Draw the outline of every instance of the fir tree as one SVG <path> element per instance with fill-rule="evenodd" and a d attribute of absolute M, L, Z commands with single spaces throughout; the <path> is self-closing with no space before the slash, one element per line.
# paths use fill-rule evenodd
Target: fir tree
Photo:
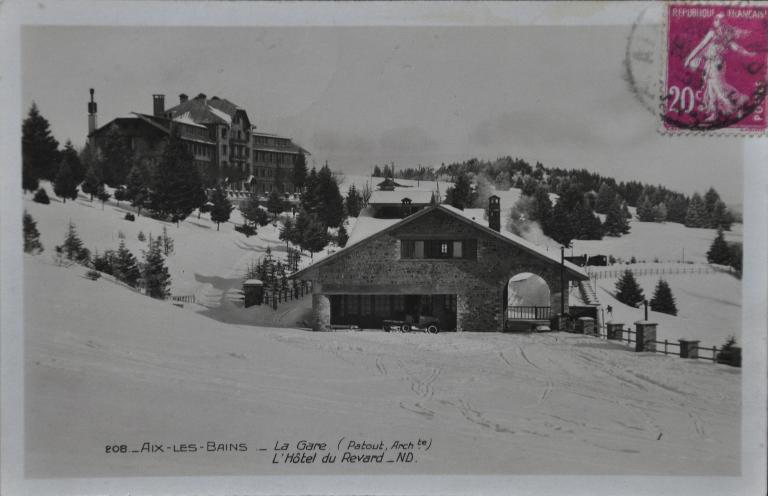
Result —
<path fill-rule="evenodd" d="M 70 221 L 68 225 L 67 233 L 63 244 L 56 247 L 58 253 L 59 252 L 68 260 L 83 264 L 87 264 L 90 260 L 90 252 L 83 244 L 77 233 L 75 225 Z"/>
<path fill-rule="evenodd" d="M 149 248 L 144 254 L 144 263 L 142 269 L 142 275 L 147 295 L 154 298 L 163 299 L 167 298 L 170 293 L 170 276 L 163 257 L 161 243 L 159 239 L 157 240 L 150 240 Z"/>
<path fill-rule="evenodd" d="M 665 204 L 662 202 L 653 207 L 652 211 L 653 217 L 654 222 L 658 222 L 660 223 L 665 221 L 667 217 L 668 212 Z"/>
<path fill-rule="evenodd" d="M 58 170 L 59 159 L 58 142 L 51 134 L 49 122 L 41 115 L 35 103 L 33 102 L 27 117 L 22 124 L 22 183 L 23 189 L 30 192 L 36 190 L 39 185 L 39 179 L 53 180 Z"/>
<path fill-rule="evenodd" d="M 305 157 L 304 153 L 300 153 L 295 157 L 293 168 L 292 181 L 296 191 L 303 191 L 304 186 L 306 181 L 307 173 L 306 157 Z"/>
<path fill-rule="evenodd" d="M 654 222 L 653 207 L 650 200 L 648 196 L 644 196 L 641 200 L 637 208 L 637 212 L 638 220 L 642 222 Z"/>
<path fill-rule="evenodd" d="M 43 188 L 39 188 L 36 192 L 33 198 L 33 201 L 37 203 L 44 204 L 50 204 L 50 200 L 45 189 Z"/>
<path fill-rule="evenodd" d="M 630 220 L 631 220 L 633 216 L 629 210 L 628 206 L 626 201 L 622 201 L 621 204 L 621 210 L 623 215 L 625 219 Z"/>
<path fill-rule="evenodd" d="M 126 179 L 126 199 L 130 201 L 132 206 L 136 208 L 140 215 L 141 209 L 149 199 L 150 195 L 149 187 L 151 180 L 151 175 L 145 164 L 141 161 L 135 162 L 130 170 Z"/>
<path fill-rule="evenodd" d="M 121 186 L 116 189 L 114 193 L 114 197 L 117 203 L 117 206 L 119 206 L 121 201 L 127 200 L 127 195 L 125 187 L 121 185 Z"/>
<path fill-rule="evenodd" d="M 616 282 L 616 299 L 625 304 L 636 307 L 645 300 L 642 290 L 635 279 L 633 274 L 630 270 L 626 270 L 620 279 Z"/>
<path fill-rule="evenodd" d="M 714 205 L 711 217 L 711 227 L 716 228 L 720 228 L 724 230 L 730 230 L 733 222 L 733 216 L 727 209 L 726 204 L 719 199 Z"/>
<path fill-rule="evenodd" d="M 221 222 L 226 222 L 229 220 L 231 212 L 234 208 L 222 188 L 219 185 L 214 191 L 211 201 L 213 205 L 211 208 L 210 216 L 212 221 L 217 223 L 217 232 Z"/>
<path fill-rule="evenodd" d="M 548 193 L 545 188 L 540 186 L 535 190 L 534 197 L 533 208 L 530 214 L 531 220 L 538 221 L 542 227 L 543 230 L 547 230 L 545 226 L 548 226 L 552 216 L 553 207 Z"/>
<path fill-rule="evenodd" d="M 163 252 L 166 257 L 173 254 L 175 250 L 174 249 L 174 240 L 169 235 L 166 227 L 164 225 L 163 228 L 162 233 L 159 239 L 160 239 Z"/>
<path fill-rule="evenodd" d="M 698 193 L 694 193 L 688 205 L 685 218 L 685 227 L 706 227 L 708 223 L 706 208 L 704 202 Z"/>
<path fill-rule="evenodd" d="M 318 176 L 316 168 L 314 166 L 310 171 L 305 182 L 305 189 L 301 198 L 301 208 L 309 212 L 313 212 L 320 208 L 320 199 L 318 194 L 319 190 L 318 185 Z"/>
<path fill-rule="evenodd" d="M 576 238 L 577 232 L 570 216 L 571 211 L 559 200 L 552 210 L 552 215 L 548 225 L 543 225 L 544 233 L 563 246 L 570 246 L 572 240 Z"/>
<path fill-rule="evenodd" d="M 382 172 L 379 166 L 375 164 L 372 175 L 374 177 L 382 177 Z"/>
<path fill-rule="evenodd" d="M 294 235 L 293 231 L 295 228 L 295 223 L 291 217 L 287 217 L 284 221 L 282 226 L 279 232 L 279 239 L 286 242 L 286 248 L 289 249 L 289 242 L 294 239 Z"/>
<path fill-rule="evenodd" d="M 101 173 L 101 169 L 99 165 L 93 162 L 88 168 L 86 172 L 81 186 L 83 193 L 90 195 L 90 201 L 93 201 L 93 197 L 98 191 L 99 186 L 103 184 Z"/>
<path fill-rule="evenodd" d="M 40 241 L 40 234 L 36 226 L 36 222 L 31 215 L 24 211 L 23 218 L 24 253 L 37 254 L 43 251 L 43 246 Z"/>
<path fill-rule="evenodd" d="M 448 188 L 446 192 L 446 202 L 454 207 L 462 210 L 469 207 L 473 204 L 474 197 L 469 176 L 465 173 L 460 173 L 457 176 L 452 187 Z"/>
<path fill-rule="evenodd" d="M 125 242 L 121 240 L 119 247 L 113 261 L 113 273 L 116 278 L 132 287 L 136 287 L 141 276 L 141 272 L 136 259 L 132 253 L 125 247 Z"/>
<path fill-rule="evenodd" d="M 704 195 L 703 199 L 707 217 L 707 223 L 706 227 L 714 228 L 718 227 L 718 220 L 715 214 L 715 210 L 717 203 L 722 203 L 718 192 L 711 186 Z"/>
<path fill-rule="evenodd" d="M 319 171 L 317 176 L 319 192 L 318 193 L 321 200 L 322 209 L 315 212 L 326 226 L 334 227 L 338 227 L 344 219 L 344 202 L 339 190 L 338 185 L 332 174 L 332 173 L 326 162 L 324 167 Z"/>
<path fill-rule="evenodd" d="M 53 186 L 54 192 L 58 197 L 62 198 L 64 204 L 68 198 L 73 200 L 77 198 L 77 186 L 72 175 L 72 170 L 70 165 L 67 160 L 63 160 L 55 177 Z"/>
<path fill-rule="evenodd" d="M 603 230 L 606 235 L 613 236 L 620 236 L 629 232 L 630 229 L 627 220 L 622 212 L 618 202 L 618 198 L 615 198 L 611 205 L 606 216 L 605 222 L 603 224 Z"/>
<path fill-rule="evenodd" d="M 717 234 L 710 247 L 707 253 L 707 259 L 709 263 L 712 263 L 724 265 L 729 265 L 731 261 L 731 252 L 724 238 L 723 231 L 722 229 L 718 229 Z"/>
<path fill-rule="evenodd" d="M 162 217 L 167 217 L 176 224 L 188 217 L 193 211 L 204 203 L 205 194 L 198 168 L 193 165 L 192 156 L 175 132 L 169 137 L 159 164 L 155 169 L 150 191 L 150 198 L 151 208 Z"/>
<path fill-rule="evenodd" d="M 654 311 L 673 315 L 677 315 L 677 310 L 674 297 L 667 282 L 661 279 L 660 279 L 657 284 L 652 298 L 650 302 L 650 308 Z"/>
<path fill-rule="evenodd" d="M 327 228 L 323 221 L 315 214 L 308 214 L 308 222 L 305 229 L 301 233 L 301 239 L 300 246 L 304 249 L 310 252 L 312 259 L 314 253 L 318 252 L 325 248 L 330 241 L 330 237 L 328 233 Z"/>
<path fill-rule="evenodd" d="M 740 276 L 742 272 L 743 254 L 743 248 L 741 243 L 729 243 L 730 257 L 730 264 L 736 271 L 739 276 Z"/>
<path fill-rule="evenodd" d="M 96 191 L 96 197 L 101 201 L 102 205 L 102 211 L 104 208 L 105 202 L 109 200 L 111 198 L 111 194 L 107 191 L 103 183 L 98 186 L 98 187 Z"/>
<path fill-rule="evenodd" d="M 60 153 L 62 161 L 68 162 L 70 166 L 73 180 L 76 185 L 78 185 L 83 181 L 86 170 L 77 151 L 74 147 L 70 140 L 66 141 L 64 149 Z"/>
<path fill-rule="evenodd" d="M 342 223 L 339 227 L 337 235 L 337 243 L 339 247 L 345 247 L 349 239 L 349 236 L 346 229 L 344 224 Z"/>
<path fill-rule="evenodd" d="M 606 183 L 604 181 L 600 186 L 597 196 L 595 206 L 595 210 L 597 213 L 606 214 L 612 203 L 616 195 L 615 191 Z"/>
<path fill-rule="evenodd" d="M 345 200 L 345 204 L 347 212 L 350 217 L 358 217 L 360 212 L 362 208 L 362 199 L 356 188 L 353 183 L 348 190 L 347 196 Z"/>
<path fill-rule="evenodd" d="M 270 194 L 267 201 L 267 209 L 273 216 L 275 219 L 284 209 L 285 203 L 279 193 L 274 189 Z"/>
<path fill-rule="evenodd" d="M 258 220 L 263 212 L 258 199 L 255 195 L 253 195 L 240 205 L 239 209 L 244 219 L 249 222 L 253 225 L 256 225 Z"/>

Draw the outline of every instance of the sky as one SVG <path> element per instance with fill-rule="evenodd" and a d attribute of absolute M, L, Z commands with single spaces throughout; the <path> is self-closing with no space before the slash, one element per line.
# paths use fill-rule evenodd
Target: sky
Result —
<path fill-rule="evenodd" d="M 225 97 L 245 109 L 258 130 L 289 136 L 311 152 L 310 162 L 351 173 L 369 174 L 374 165 L 394 162 L 397 167 L 433 166 L 471 158 L 490 159 L 508 155 L 559 168 L 583 168 L 618 178 L 665 185 L 688 194 L 714 186 L 729 204 L 742 203 L 742 152 L 739 140 L 707 137 L 672 137 L 658 134 L 658 118 L 637 100 L 625 78 L 629 26 L 401 27 L 98 27 L 30 26 L 22 30 L 22 96 L 25 109 L 35 101 L 60 142 L 70 139 L 80 147 L 86 140 L 88 88 L 95 87 L 99 126 L 133 111 L 152 113 L 152 94 L 166 94 L 166 107 L 177 104 L 180 93 Z"/>

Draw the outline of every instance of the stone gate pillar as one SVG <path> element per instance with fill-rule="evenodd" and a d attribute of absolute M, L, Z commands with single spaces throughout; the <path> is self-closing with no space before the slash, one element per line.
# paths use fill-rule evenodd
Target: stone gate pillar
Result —
<path fill-rule="evenodd" d="M 658 324 L 646 321 L 635 321 L 636 333 L 636 352 L 648 351 L 655 352 L 656 350 L 656 329 Z"/>
<path fill-rule="evenodd" d="M 313 293 L 312 298 L 313 307 L 312 314 L 312 325 L 313 331 L 322 332 L 331 330 L 331 305 L 329 296 L 324 294 Z"/>

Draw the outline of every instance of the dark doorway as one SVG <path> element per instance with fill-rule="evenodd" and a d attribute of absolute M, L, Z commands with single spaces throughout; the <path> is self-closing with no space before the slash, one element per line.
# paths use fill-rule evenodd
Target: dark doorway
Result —
<path fill-rule="evenodd" d="M 385 320 L 397 320 L 412 323 L 418 323 L 423 317 L 435 317 L 440 321 L 440 331 L 451 331 L 456 329 L 456 295 L 447 294 L 429 295 L 392 295 L 350 294 L 346 295 L 331 295 L 331 325 L 356 325 L 362 328 L 381 329 Z"/>

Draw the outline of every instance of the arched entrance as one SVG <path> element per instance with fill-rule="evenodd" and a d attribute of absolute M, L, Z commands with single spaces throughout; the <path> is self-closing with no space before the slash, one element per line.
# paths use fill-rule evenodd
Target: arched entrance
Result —
<path fill-rule="evenodd" d="M 504 306 L 505 330 L 533 330 L 539 325 L 548 325 L 552 315 L 551 306 L 551 291 L 546 281 L 538 275 L 528 272 L 524 272 L 512 276 L 505 287 L 503 300 Z"/>

